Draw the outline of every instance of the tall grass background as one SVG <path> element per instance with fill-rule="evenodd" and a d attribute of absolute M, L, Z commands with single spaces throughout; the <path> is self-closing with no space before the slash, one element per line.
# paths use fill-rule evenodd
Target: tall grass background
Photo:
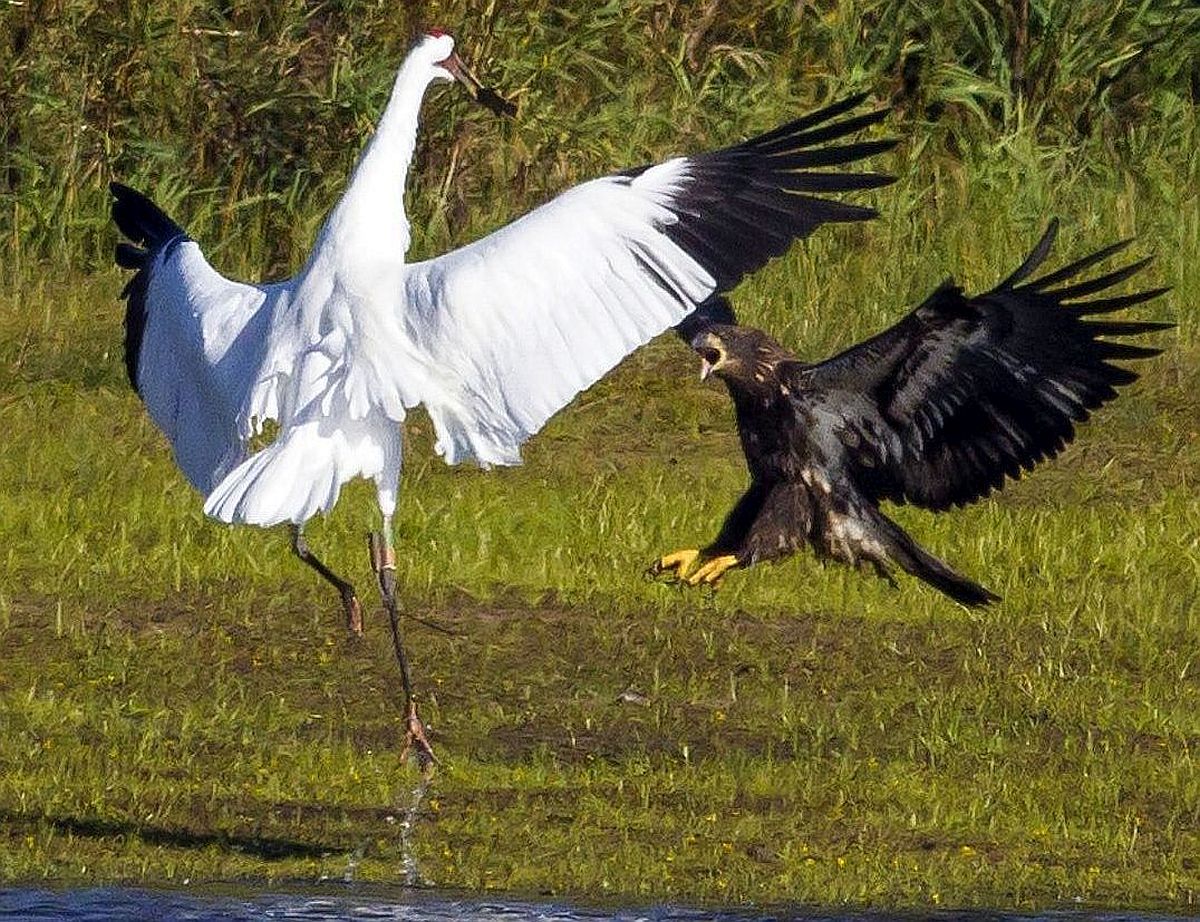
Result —
<path fill-rule="evenodd" d="M 933 232 L 956 212 L 989 209 L 1022 240 L 1051 212 L 1062 211 L 1077 227 L 1095 223 L 1110 232 L 1164 230 L 1193 208 L 1197 160 L 1195 96 L 1200 85 L 1200 9 L 1168 0 L 1114 2 L 931 0 L 775 0 L 739 5 L 671 0 L 593 3 L 172 2 L 6 2 L 0 9 L 0 254 L 7 280 L 46 259 L 80 272 L 108 265 L 113 235 L 106 216 L 106 181 L 116 177 L 155 194 L 233 275 L 285 275 L 302 259 L 384 102 L 397 64 L 421 27 L 438 22 L 458 34 L 460 51 L 486 78 L 522 104 L 520 118 L 499 122 L 452 91 L 438 90 L 428 102 L 408 201 L 420 255 L 490 228 L 578 180 L 621 166 L 732 141 L 842 93 L 865 90 L 895 110 L 888 127 L 905 142 L 892 163 L 903 185 L 882 199 L 895 234 L 910 234 L 909 244 L 947 237 Z M 1116 200 L 1132 189 L 1145 214 L 1118 213 Z M 1096 188 L 1110 190 L 1111 200 L 1095 200 Z"/>

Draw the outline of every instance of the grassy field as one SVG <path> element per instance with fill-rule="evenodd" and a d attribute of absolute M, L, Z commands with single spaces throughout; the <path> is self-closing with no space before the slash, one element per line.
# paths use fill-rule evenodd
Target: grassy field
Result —
<path fill-rule="evenodd" d="M 897 109 L 887 128 L 903 142 L 878 164 L 901 179 L 873 197 L 880 221 L 820 233 L 737 291 L 738 310 L 805 356 L 819 357 L 893 321 L 948 274 L 976 290 L 1008 274 L 1054 214 L 1064 221 L 1054 262 L 1135 233 L 1134 252 L 1159 254 L 1143 281 L 1174 288 L 1136 316 L 1177 321 L 1139 381 L 1087 425 L 1071 450 L 993 499 L 950 515 L 892 511 L 929 548 L 1005 597 L 1001 605 L 970 613 L 906 578 L 899 588 L 805 557 L 731 576 L 715 595 L 648 583 L 641 572 L 659 552 L 709 539 L 745 478 L 725 393 L 697 382 L 695 358 L 670 338 L 651 344 L 553 420 L 514 470 L 448 469 L 433 457 L 427 424 L 414 414 L 398 519 L 403 604 L 443 629 L 410 624 L 410 653 L 442 764 L 408 838 L 422 878 L 441 886 L 594 897 L 906 906 L 1191 905 L 1200 897 L 1200 667 L 1195 639 L 1200 631 L 1200 162 L 1190 39 L 1168 4 L 1104 5 L 1121 13 L 1105 26 L 1099 4 L 1032 4 L 1035 25 L 1067 20 L 1017 56 L 1002 37 L 970 34 L 968 4 L 840 3 L 765 3 L 758 18 L 649 2 L 498 11 L 451 3 L 426 3 L 425 19 L 456 27 L 481 75 L 522 99 L 520 118 L 501 124 L 435 91 L 410 196 L 418 255 L 469 239 L 568 183 L 609 168 L 740 138 L 843 89 L 867 88 Z M 122 18 L 71 2 L 40 30 L 14 5 L 0 13 L 0 73 L 20 90 L 1 101 L 0 277 L 0 880 L 143 881 L 405 877 L 404 817 L 418 775 L 399 763 L 399 684 L 382 616 L 373 606 L 361 642 L 344 636 L 335 598 L 287 553 L 286 535 L 209 523 L 122 376 L 120 273 L 112 268 L 103 183 L 114 175 L 154 190 L 230 274 L 272 275 L 297 264 L 378 109 L 411 25 L 409 13 L 365 4 L 269 8 L 129 5 Z M 373 600 L 363 534 L 373 524 L 371 491 L 358 487 L 310 531 L 311 544 Z"/>

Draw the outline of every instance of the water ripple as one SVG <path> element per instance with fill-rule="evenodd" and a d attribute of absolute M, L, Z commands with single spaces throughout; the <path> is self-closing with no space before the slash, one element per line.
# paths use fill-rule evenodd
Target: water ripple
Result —
<path fill-rule="evenodd" d="M 768 913 L 713 911 L 667 906 L 620 909 L 581 908 L 559 904 L 455 898 L 429 893 L 402 891 L 396 896 L 378 893 L 321 895 L 282 893 L 205 892 L 109 887 L 85 889 L 0 889 L 0 920 L 31 922 L 216 922 L 257 922 L 261 920 L 284 920 L 288 922 L 331 922 L 335 920 L 393 920 L 397 922 L 784 922 L 889 922 L 898 918 L 906 920 L 928 919 L 937 922 L 1173 922 L 1181 917 L 1140 913 L 1055 911 L 1038 914 L 942 911 L 899 915 L 877 912 L 840 913 L 805 910 Z"/>

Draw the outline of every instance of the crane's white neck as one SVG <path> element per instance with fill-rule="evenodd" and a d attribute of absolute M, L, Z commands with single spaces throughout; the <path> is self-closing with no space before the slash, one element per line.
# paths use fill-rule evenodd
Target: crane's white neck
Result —
<path fill-rule="evenodd" d="M 351 185 L 356 186 L 362 181 L 374 181 L 376 170 L 390 177 L 392 188 L 402 196 L 407 172 L 415 147 L 420 108 L 425 92 L 438 73 L 421 55 L 412 54 L 405 61 L 397 74 L 389 101 L 380 119 L 374 135 L 364 151 L 354 172 Z"/>
<path fill-rule="evenodd" d="M 353 237 L 356 243 L 365 244 L 367 235 L 373 237 L 371 249 L 383 246 L 401 258 L 409 243 L 408 225 L 404 211 L 404 196 L 407 173 L 414 152 L 420 107 L 426 90 L 439 74 L 422 55 L 413 53 L 404 61 L 396 77 L 389 101 L 371 138 L 359 159 L 343 197 L 328 219 L 322 236 Z"/>

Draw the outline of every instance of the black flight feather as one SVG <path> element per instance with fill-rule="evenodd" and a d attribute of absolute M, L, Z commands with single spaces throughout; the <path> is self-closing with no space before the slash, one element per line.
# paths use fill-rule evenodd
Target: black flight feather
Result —
<path fill-rule="evenodd" d="M 121 296 L 127 303 L 124 325 L 124 349 L 127 374 L 132 387 L 138 390 L 138 364 L 147 317 L 146 296 L 153 267 L 160 254 L 187 238 L 185 231 L 148 198 L 134 189 L 113 181 L 109 186 L 113 197 L 111 214 L 120 231 L 134 243 L 119 242 L 115 251 L 115 262 L 123 268 L 136 271 L 123 288 Z"/>
<path fill-rule="evenodd" d="M 878 215 L 873 208 L 821 198 L 819 194 L 873 189 L 892 183 L 895 177 L 871 172 L 816 172 L 818 168 L 850 164 L 889 150 L 897 143 L 893 138 L 832 144 L 884 120 L 887 108 L 837 120 L 867 99 L 865 93 L 843 99 L 761 135 L 723 149 L 686 158 L 683 182 L 667 204 L 678 220 L 663 227 L 664 233 L 700 264 L 715 279 L 717 294 L 728 291 L 747 275 L 786 251 L 795 239 L 806 237 L 824 223 L 864 221 Z M 647 165 L 618 173 L 631 181 L 651 168 Z M 696 330 L 696 321 L 676 330 L 688 341 Z"/>

